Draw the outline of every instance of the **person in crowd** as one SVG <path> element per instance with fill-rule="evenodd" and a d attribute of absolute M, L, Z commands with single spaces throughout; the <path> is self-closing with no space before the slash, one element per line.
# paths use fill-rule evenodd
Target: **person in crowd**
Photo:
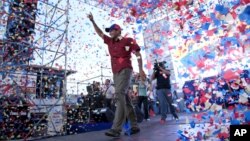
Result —
<path fill-rule="evenodd" d="M 110 108 L 111 110 L 112 108 L 112 103 L 114 102 L 112 102 L 114 98 L 115 91 L 114 87 L 111 83 L 111 80 L 110 79 L 106 79 L 105 82 L 105 88 L 103 93 L 105 97 L 105 103 L 106 107 Z"/>
<path fill-rule="evenodd" d="M 132 92 L 132 97 L 131 97 L 133 105 L 138 105 L 138 94 L 139 90 L 138 87 L 138 83 L 136 83 L 136 76 L 135 79 L 132 85 L 132 90 L 133 94 Z"/>
<path fill-rule="evenodd" d="M 113 78 L 115 87 L 116 105 L 115 115 L 111 129 L 106 132 L 105 131 L 105 135 L 113 137 L 119 137 L 122 130 L 123 124 L 125 123 L 127 116 L 132 128 L 126 133 L 133 134 L 139 133 L 140 129 L 137 122 L 137 118 L 131 101 L 128 95 L 128 89 L 130 85 L 131 78 L 133 70 L 131 60 L 131 54 L 134 53 L 137 58 L 139 66 L 139 72 L 142 79 L 146 79 L 146 76 L 143 70 L 142 59 L 140 51 L 140 48 L 134 39 L 121 36 L 122 29 L 118 24 L 114 24 L 104 30 L 109 33 L 110 36 L 108 36 L 102 32 L 102 31 L 97 25 L 93 17 L 92 13 L 87 15 L 89 19 L 93 25 L 96 32 L 104 41 L 105 44 L 107 44 L 109 52 L 111 59 L 111 65 L 113 74 Z"/>
<path fill-rule="evenodd" d="M 138 87 L 138 106 L 141 110 L 142 106 L 143 103 L 143 105 L 144 119 L 149 121 L 150 119 L 149 120 L 148 104 L 147 89 L 147 85 L 148 85 L 146 81 L 141 80 L 139 75 L 138 74 L 136 81 L 137 79 Z"/>
<path fill-rule="evenodd" d="M 93 85 L 93 89 L 95 93 L 100 93 L 101 89 L 101 87 L 100 82 L 96 82 L 94 81 Z"/>

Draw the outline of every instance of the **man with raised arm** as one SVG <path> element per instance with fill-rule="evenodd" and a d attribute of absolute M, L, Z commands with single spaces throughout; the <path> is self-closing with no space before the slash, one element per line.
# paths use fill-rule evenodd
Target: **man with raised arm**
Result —
<path fill-rule="evenodd" d="M 131 78 L 133 70 L 131 60 L 131 54 L 134 53 L 137 58 L 139 66 L 139 72 L 142 79 L 146 79 L 146 76 L 143 70 L 142 59 L 140 52 L 140 48 L 134 39 L 120 36 L 122 30 L 120 26 L 116 24 L 111 25 L 109 28 L 105 28 L 105 30 L 110 36 L 105 35 L 102 31 L 97 25 L 94 20 L 92 13 L 87 15 L 89 19 L 92 23 L 96 32 L 104 41 L 104 43 L 108 45 L 108 49 L 111 57 L 111 63 L 113 75 L 114 85 L 115 86 L 116 108 L 115 115 L 111 129 L 106 132 L 105 135 L 113 137 L 119 137 L 126 119 L 127 118 L 130 120 L 131 128 L 125 135 L 131 134 L 129 135 L 135 134 L 140 132 L 140 128 L 138 127 L 136 114 L 135 113 L 131 100 L 128 95 L 128 89 L 130 85 Z"/>

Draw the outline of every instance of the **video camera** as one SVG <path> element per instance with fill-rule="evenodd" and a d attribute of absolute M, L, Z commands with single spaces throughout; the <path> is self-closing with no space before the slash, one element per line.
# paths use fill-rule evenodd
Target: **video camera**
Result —
<path fill-rule="evenodd" d="M 92 84 L 87 86 L 86 87 L 88 94 L 92 94 L 93 92 L 93 85 Z"/>
<path fill-rule="evenodd" d="M 166 61 L 159 62 L 158 63 L 156 59 L 154 65 L 154 70 L 155 72 L 159 71 L 159 67 L 165 68 L 165 65 Z"/>

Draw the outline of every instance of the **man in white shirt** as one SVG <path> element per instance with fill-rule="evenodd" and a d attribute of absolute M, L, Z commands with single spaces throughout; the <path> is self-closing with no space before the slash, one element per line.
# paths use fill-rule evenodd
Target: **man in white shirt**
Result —
<path fill-rule="evenodd" d="M 106 79 L 105 82 L 105 90 L 104 88 L 105 101 L 106 107 L 110 108 L 111 110 L 112 106 L 112 101 L 114 97 L 115 91 L 114 86 L 112 86 L 110 79 Z"/>

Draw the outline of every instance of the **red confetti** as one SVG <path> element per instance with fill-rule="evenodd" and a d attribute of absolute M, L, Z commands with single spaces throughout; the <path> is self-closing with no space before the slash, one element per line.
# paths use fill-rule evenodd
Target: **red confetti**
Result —
<path fill-rule="evenodd" d="M 228 133 L 222 132 L 224 133 L 219 133 L 218 136 L 218 138 L 223 139 L 229 138 L 229 133 Z"/>
<path fill-rule="evenodd" d="M 191 90 L 189 88 L 185 88 L 183 89 L 184 93 L 191 93 Z"/>
<path fill-rule="evenodd" d="M 212 125 L 214 124 L 214 119 L 211 117 L 209 122 L 211 126 Z"/>
<path fill-rule="evenodd" d="M 137 13 L 136 8 L 132 7 L 134 8 L 131 8 L 131 13 L 130 14 L 135 17 L 137 17 Z"/>
<path fill-rule="evenodd" d="M 202 23 L 211 22 L 212 21 L 211 18 L 204 16 L 203 16 L 200 18 Z"/>
<path fill-rule="evenodd" d="M 216 29 L 211 29 L 213 30 L 208 30 L 207 32 L 207 36 L 213 36 L 214 33 Z"/>
<path fill-rule="evenodd" d="M 228 80 L 238 79 L 240 77 L 238 72 L 236 71 L 228 70 L 224 73 L 223 77 L 224 79 L 230 81 Z"/>
<path fill-rule="evenodd" d="M 162 49 L 155 49 L 153 52 L 156 54 L 161 56 L 164 52 L 164 50 Z"/>
<path fill-rule="evenodd" d="M 250 0 L 241 0 L 240 3 L 243 4 L 249 4 L 250 2 Z"/>
<path fill-rule="evenodd" d="M 235 11 L 232 11 L 231 14 L 234 20 L 235 19 L 237 18 L 237 15 Z"/>
<path fill-rule="evenodd" d="M 244 33 L 246 29 L 247 25 L 243 24 L 241 24 L 236 28 L 242 33 Z"/>
<path fill-rule="evenodd" d="M 240 117 L 238 112 L 235 112 L 234 114 L 234 118 L 239 118 Z"/>
<path fill-rule="evenodd" d="M 146 68 L 148 69 L 152 69 L 152 64 L 148 59 L 147 61 Z"/>
<path fill-rule="evenodd" d="M 228 110 L 233 110 L 234 108 L 234 106 L 230 106 L 229 105 Z"/>

